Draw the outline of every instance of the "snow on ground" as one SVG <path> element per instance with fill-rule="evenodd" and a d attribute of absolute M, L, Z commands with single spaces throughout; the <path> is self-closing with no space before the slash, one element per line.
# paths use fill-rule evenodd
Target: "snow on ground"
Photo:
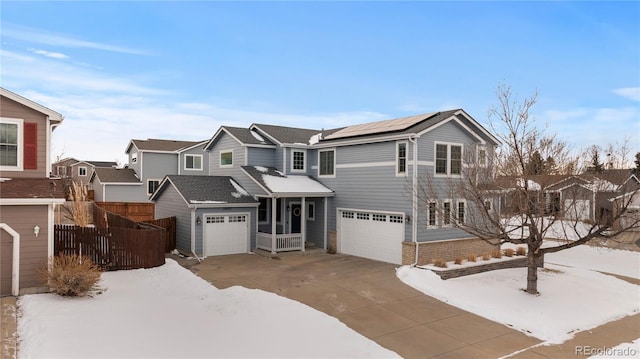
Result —
<path fill-rule="evenodd" d="M 399 357 L 395 353 L 360 335 L 336 319 L 305 305 L 265 291 L 235 287 L 220 290 L 178 265 L 175 261 L 168 259 L 166 265 L 153 269 L 111 272 L 103 273 L 101 285 L 107 291 L 93 298 L 65 298 L 50 294 L 28 295 L 19 298 L 21 316 L 18 322 L 19 358 L 57 357 L 62 358 L 103 358 L 142 357 L 146 358 L 263 357 L 370 358 Z"/>
<path fill-rule="evenodd" d="M 432 271 L 406 266 L 399 268 L 396 274 L 403 282 L 428 295 L 491 320 L 501 323 L 552 344 L 561 343 L 573 337 L 574 333 L 593 328 L 613 320 L 640 312 L 640 287 L 608 275 L 582 268 L 574 268 L 551 265 L 546 265 L 549 269 L 539 271 L 538 289 L 541 294 L 536 296 L 525 293 L 522 288 L 526 287 L 526 268 L 518 268 L 498 270 L 447 280 L 443 280 Z"/>
<path fill-rule="evenodd" d="M 640 252 L 583 245 L 558 252 L 545 255 L 545 263 L 550 263 L 588 269 L 640 279 Z"/>

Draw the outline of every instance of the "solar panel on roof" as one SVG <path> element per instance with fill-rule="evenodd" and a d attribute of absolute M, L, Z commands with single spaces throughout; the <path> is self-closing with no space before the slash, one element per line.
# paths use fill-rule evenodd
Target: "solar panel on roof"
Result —
<path fill-rule="evenodd" d="M 404 130 L 433 115 L 432 113 L 430 114 L 425 114 L 412 116 L 396 119 L 380 121 L 350 126 L 345 128 L 325 137 L 325 139 L 335 139 L 363 135 L 372 134 L 395 131 Z"/>

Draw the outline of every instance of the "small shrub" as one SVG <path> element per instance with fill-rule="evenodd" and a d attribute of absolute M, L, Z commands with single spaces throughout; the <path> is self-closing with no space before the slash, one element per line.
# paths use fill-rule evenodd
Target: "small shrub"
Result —
<path fill-rule="evenodd" d="M 62 255 L 54 257 L 50 263 L 49 270 L 43 270 L 42 274 L 43 278 L 50 288 L 52 292 L 62 296 L 80 296 L 91 295 L 100 290 L 99 284 L 101 273 L 100 269 L 90 258 L 73 254 L 71 255 Z"/>
<path fill-rule="evenodd" d="M 492 257 L 497 258 L 502 258 L 502 251 L 498 250 L 494 250 L 491 254 Z"/>
<path fill-rule="evenodd" d="M 434 259 L 433 261 L 433 265 L 437 267 L 443 268 L 447 268 L 447 262 L 441 259 Z"/>
<path fill-rule="evenodd" d="M 486 253 L 482 255 L 482 260 L 487 261 L 491 258 L 491 254 L 487 253 Z"/>
<path fill-rule="evenodd" d="M 460 256 L 458 257 L 456 257 L 454 261 L 454 264 L 458 265 L 462 264 L 463 260 L 464 259 Z"/>
<path fill-rule="evenodd" d="M 521 256 L 525 256 L 527 253 L 527 249 L 524 247 L 518 247 L 516 250 L 516 255 Z"/>
<path fill-rule="evenodd" d="M 514 250 L 510 248 L 506 248 L 505 250 L 504 248 L 503 254 L 508 257 L 512 257 L 513 256 L 515 252 Z"/>
<path fill-rule="evenodd" d="M 474 253 L 475 254 L 471 254 L 467 255 L 466 260 L 470 262 L 476 262 L 478 255 Z"/>

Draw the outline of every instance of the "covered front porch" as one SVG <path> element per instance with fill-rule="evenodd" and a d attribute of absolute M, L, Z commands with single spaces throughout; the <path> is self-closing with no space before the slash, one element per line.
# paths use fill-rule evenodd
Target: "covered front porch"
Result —
<path fill-rule="evenodd" d="M 274 254 L 291 251 L 305 251 L 308 246 L 327 249 L 327 224 L 328 198 L 336 195 L 333 191 L 311 177 L 304 175 L 286 175 L 273 168 L 245 166 L 242 169 L 260 185 L 266 194 L 256 196 L 260 203 L 258 210 L 258 221 L 256 239 L 256 248 Z"/>

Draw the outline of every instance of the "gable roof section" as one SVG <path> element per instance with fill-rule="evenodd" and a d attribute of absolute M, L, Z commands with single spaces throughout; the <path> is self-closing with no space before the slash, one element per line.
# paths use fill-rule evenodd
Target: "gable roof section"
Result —
<path fill-rule="evenodd" d="M 354 125 L 343 128 L 329 135 L 325 136 L 326 140 L 333 139 L 344 138 L 348 137 L 361 136 L 369 134 L 376 134 L 404 130 L 434 115 L 433 112 L 429 114 L 424 114 L 388 120 L 385 120 Z"/>
<path fill-rule="evenodd" d="M 69 166 L 76 166 L 81 164 L 85 164 L 91 166 L 91 167 L 104 168 L 117 167 L 117 163 L 116 162 L 102 161 L 78 161 L 74 163 Z"/>
<path fill-rule="evenodd" d="M 307 196 L 324 197 L 333 196 L 336 194 L 331 190 L 318 181 L 309 176 L 301 175 L 285 175 L 273 167 L 251 166 L 242 166 L 243 171 L 268 193 L 280 197 L 296 197 Z"/>
<path fill-rule="evenodd" d="M 0 196 L 3 200 L 2 203 L 5 204 L 7 199 L 62 199 L 62 203 L 65 199 L 63 182 L 59 179 L 39 178 L 5 178 L 0 180 Z"/>
<path fill-rule="evenodd" d="M 299 128 L 281 126 L 262 124 L 252 124 L 249 129 L 256 129 L 280 145 L 287 144 L 300 144 L 309 145 L 312 137 L 322 132 L 322 130 Z"/>
<path fill-rule="evenodd" d="M 132 139 L 127 147 L 125 153 L 129 153 L 133 145 L 140 151 L 150 152 L 154 152 L 177 153 L 189 149 L 207 142 L 206 140 L 200 141 L 183 141 L 177 140 L 155 139 L 139 140 L 141 139 Z"/>
<path fill-rule="evenodd" d="M 90 180 L 92 182 L 96 177 L 101 183 L 124 184 L 143 184 L 137 176 L 134 170 L 129 168 L 106 168 L 96 167 L 94 171 Z"/>
<path fill-rule="evenodd" d="M 19 103 L 32 109 L 48 116 L 50 121 L 57 123 L 61 123 L 64 119 L 63 115 L 44 106 L 35 102 L 15 93 L 4 88 L 0 87 L 0 95 Z"/>
<path fill-rule="evenodd" d="M 256 206 L 260 203 L 254 199 L 248 192 L 229 176 L 201 176 L 179 175 L 168 175 L 163 180 L 157 190 L 153 194 L 149 199 L 157 201 L 168 186 L 173 186 L 184 200 L 186 204 L 192 207 L 204 207 L 217 206 L 240 205 Z"/>
<path fill-rule="evenodd" d="M 225 133 L 230 136 L 240 144 L 248 146 L 271 147 L 275 145 L 270 141 L 254 131 L 249 129 L 236 127 L 225 126 L 221 126 L 218 130 L 207 143 L 204 147 L 205 151 L 211 149 L 222 133 Z"/>

